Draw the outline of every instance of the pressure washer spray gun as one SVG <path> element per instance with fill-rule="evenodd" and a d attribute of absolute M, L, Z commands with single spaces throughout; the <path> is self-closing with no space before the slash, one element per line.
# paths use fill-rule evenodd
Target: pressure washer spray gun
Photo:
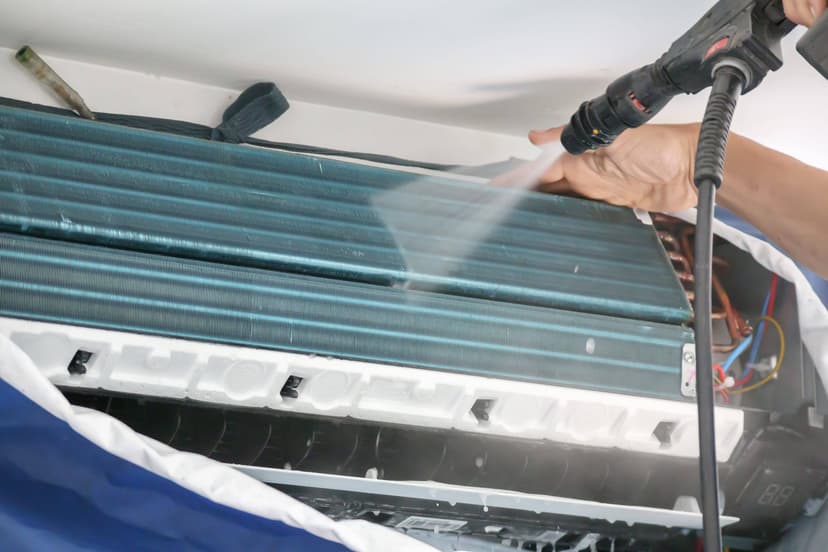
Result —
<path fill-rule="evenodd" d="M 768 71 L 779 69 L 782 65 L 780 41 L 796 26 L 785 17 L 781 0 L 720 0 L 655 62 L 626 74 L 609 85 L 605 94 L 582 104 L 562 133 L 561 143 L 571 154 L 579 154 L 611 144 L 625 129 L 637 127 L 649 121 L 675 96 L 683 93 L 694 94 L 708 87 L 712 88 L 701 126 L 695 163 L 694 179 L 699 192 L 695 252 L 696 372 L 699 425 L 701 493 L 705 551 L 721 551 L 721 535 L 719 523 L 719 501 L 714 428 L 714 395 L 712 370 L 711 285 L 712 221 L 716 190 L 721 185 L 725 150 L 732 117 L 739 95 L 751 91 L 760 84 Z M 828 79 L 828 11 L 797 42 L 798 52 L 824 76 Z"/>

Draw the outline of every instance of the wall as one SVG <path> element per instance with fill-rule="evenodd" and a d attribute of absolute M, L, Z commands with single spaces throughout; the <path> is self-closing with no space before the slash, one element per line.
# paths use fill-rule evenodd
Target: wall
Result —
<path fill-rule="evenodd" d="M 512 156 L 533 157 L 534 149 L 524 138 L 385 115 L 291 100 L 291 107 L 279 120 L 256 135 L 266 139 L 310 144 L 341 149 L 374 152 L 441 163 L 482 164 Z M 223 111 L 241 91 L 108 67 L 49 57 L 49 64 L 80 93 L 93 111 L 126 113 L 186 120 L 214 126 L 219 122 Z M 0 96 L 64 107 L 43 87 L 13 60 L 14 50 L 0 48 Z"/>
<path fill-rule="evenodd" d="M 213 122 L 234 92 L 257 80 L 275 80 L 293 102 L 295 108 L 265 134 L 270 137 L 460 163 L 493 162 L 512 155 L 534 156 L 524 137 L 528 128 L 563 123 L 580 102 L 601 92 L 608 81 L 623 72 L 654 59 L 713 2 L 709 0 L 653 0 L 573 2 L 538 0 L 507 2 L 500 0 L 423 0 L 408 3 L 367 0 L 282 0 L 278 2 L 210 0 L 151 0 L 114 4 L 106 0 L 77 0 L 68 5 L 57 0 L 0 0 L 0 47 L 15 48 L 28 42 L 53 62 L 88 99 L 93 109 L 158 115 Z M 786 67 L 741 102 L 734 129 L 810 162 L 828 168 L 821 137 L 828 120 L 824 99 L 828 86 L 794 51 L 795 38 L 785 42 Z M 43 94 L 14 67 L 6 52 L 0 52 L 0 94 L 43 99 Z M 703 98 L 677 98 L 658 119 L 663 122 L 699 120 L 703 109 Z"/>

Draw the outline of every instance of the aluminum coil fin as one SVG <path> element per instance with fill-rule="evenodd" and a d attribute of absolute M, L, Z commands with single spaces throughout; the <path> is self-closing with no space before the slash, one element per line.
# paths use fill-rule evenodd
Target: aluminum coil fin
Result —
<path fill-rule="evenodd" d="M 682 323 L 691 316 L 688 303 L 652 228 L 639 223 L 630 210 L 579 199 L 500 189 L 449 175 L 423 174 L 165 134 L 0 105 L 0 227 L 6 231 L 96 245 L 382 285 L 399 285 L 420 290 L 662 322 Z"/>
<path fill-rule="evenodd" d="M 682 346 L 692 341 L 692 332 L 681 326 L 483 300 L 286 273 L 7 234 L 0 234 L 0 315 L 21 318 L 315 354 L 524 381 L 572 386 L 678 400 Z"/>

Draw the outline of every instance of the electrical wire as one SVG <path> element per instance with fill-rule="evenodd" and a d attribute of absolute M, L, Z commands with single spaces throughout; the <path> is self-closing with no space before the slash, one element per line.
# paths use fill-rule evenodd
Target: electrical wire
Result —
<path fill-rule="evenodd" d="M 726 377 L 721 367 L 718 363 L 713 366 L 714 373 L 713 377 L 713 381 L 715 384 L 715 390 L 721 395 L 725 402 L 728 402 L 728 398 L 726 389 L 724 385 L 726 380 Z M 695 371 L 692 371 L 690 378 L 690 383 L 694 380 L 696 375 Z"/>
<path fill-rule="evenodd" d="M 785 347 L 785 335 L 781 325 L 777 320 L 769 316 L 764 316 L 759 319 L 770 323 L 777 331 L 779 338 L 779 350 L 776 364 L 769 374 L 758 382 L 747 387 L 731 390 L 729 394 L 740 394 L 760 388 L 775 378 L 781 368 L 784 359 Z M 737 381 L 737 385 L 743 385 Z"/>
<path fill-rule="evenodd" d="M 748 368 L 736 382 L 743 382 L 750 381 L 754 372 L 752 365 L 755 364 L 758 354 L 759 346 L 764 332 L 765 322 L 761 321 L 758 326 L 756 332 L 757 337 L 754 341 L 751 350 L 749 358 L 746 364 L 747 368 Z M 769 290 L 764 302 L 762 312 L 762 316 L 769 315 L 768 309 L 771 292 Z"/>
<path fill-rule="evenodd" d="M 716 374 L 719 379 L 719 383 L 723 383 L 726 379 L 726 375 L 724 370 L 722 366 L 718 364 L 717 364 L 713 367 L 716 372 Z"/>
<path fill-rule="evenodd" d="M 773 316 L 773 312 L 777 290 L 778 280 L 778 275 L 774 273 L 771 278 L 769 290 L 766 296 L 762 311 L 762 316 Z M 759 346 L 764 333 L 765 326 L 764 321 L 759 324 L 755 333 L 756 337 L 748 360 L 748 365 L 751 365 L 755 363 L 757 359 L 759 350 Z"/>
<path fill-rule="evenodd" d="M 753 368 L 751 366 L 746 374 L 735 381 L 732 388 L 738 388 L 749 382 L 753 378 L 754 372 Z"/>
<path fill-rule="evenodd" d="M 746 374 L 735 381 L 732 389 L 738 388 L 742 386 L 751 380 L 754 374 L 754 371 L 751 367 Z"/>
<path fill-rule="evenodd" d="M 765 315 L 772 316 L 774 311 L 777 294 L 777 290 L 779 281 L 779 276 L 774 273 L 771 280 L 771 287 L 769 293 L 770 294 L 769 298 L 768 311 Z"/>
<path fill-rule="evenodd" d="M 754 371 L 753 365 L 755 365 L 758 355 L 759 348 L 764 332 L 765 322 L 761 320 L 756 330 L 756 335 L 747 364 L 748 370 L 738 379 L 734 385 L 736 387 L 743 385 L 752 379 Z M 771 284 L 762 309 L 762 316 L 773 316 L 779 278 L 777 274 L 773 273 L 771 280 Z"/>
<path fill-rule="evenodd" d="M 741 341 L 741 343 L 731 352 L 727 358 L 722 364 L 722 368 L 725 373 L 729 371 L 731 367 L 738 357 L 750 346 L 753 341 L 753 336 L 751 335 Z"/>
<path fill-rule="evenodd" d="M 728 403 L 729 401 L 728 393 L 727 393 L 725 385 L 726 377 L 721 365 L 717 364 L 714 367 L 715 374 L 714 374 L 713 378 L 716 385 L 716 391 L 720 394 L 722 398 L 724 403 Z"/>

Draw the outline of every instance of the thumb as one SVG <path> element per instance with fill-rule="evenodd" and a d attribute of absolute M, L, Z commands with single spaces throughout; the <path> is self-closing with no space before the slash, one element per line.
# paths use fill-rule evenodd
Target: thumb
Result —
<path fill-rule="evenodd" d="M 535 145 L 540 145 L 560 140 L 564 127 L 563 125 L 558 127 L 554 127 L 547 130 L 540 131 L 538 130 L 533 130 L 529 132 L 529 140 Z"/>

